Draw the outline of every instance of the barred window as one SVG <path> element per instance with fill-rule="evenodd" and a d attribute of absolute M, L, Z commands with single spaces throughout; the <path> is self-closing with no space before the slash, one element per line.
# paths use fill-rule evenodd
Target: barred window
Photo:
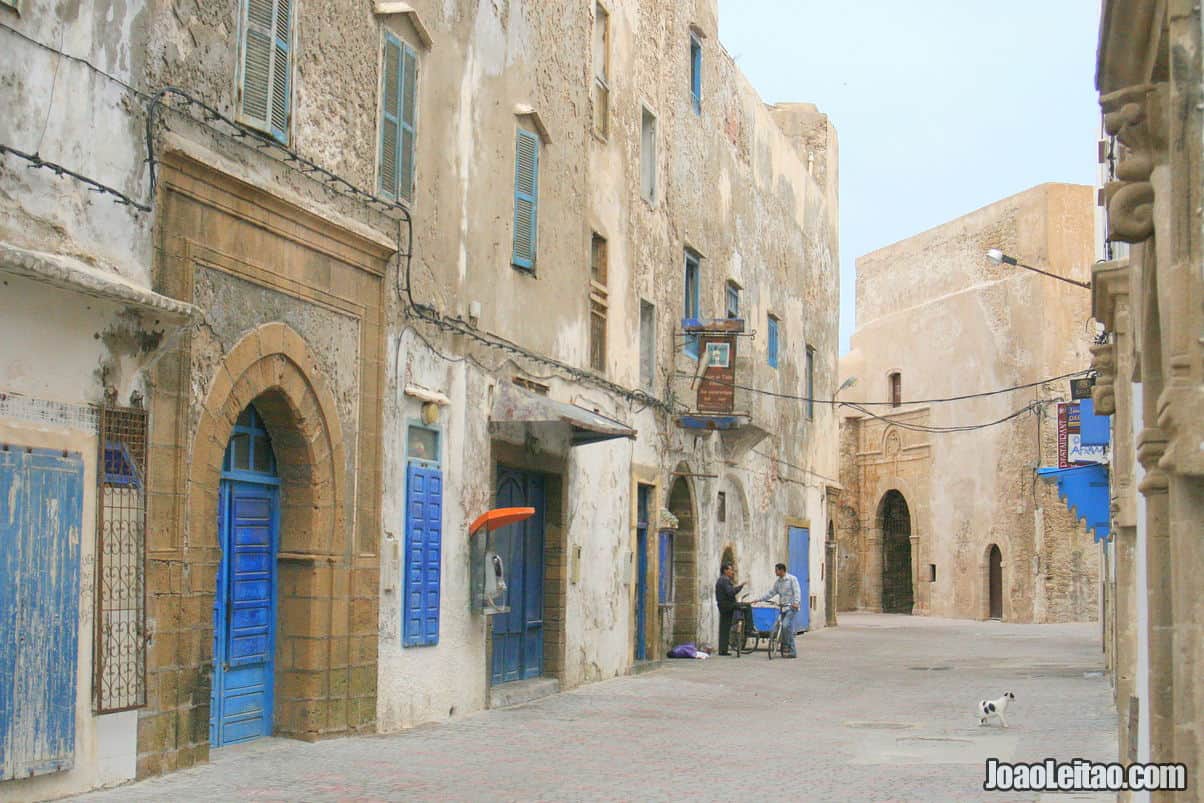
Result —
<path fill-rule="evenodd" d="M 145 485 L 147 417 L 145 410 L 130 408 L 101 408 L 99 412 L 99 455 L 96 553 L 94 673 L 93 692 L 97 714 L 140 708 L 146 704 L 145 673 L 146 646 L 145 631 L 144 561 L 146 493 Z"/>

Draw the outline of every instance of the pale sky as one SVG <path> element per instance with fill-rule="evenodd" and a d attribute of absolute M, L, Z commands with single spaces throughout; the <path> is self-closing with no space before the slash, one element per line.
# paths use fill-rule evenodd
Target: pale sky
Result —
<path fill-rule="evenodd" d="M 766 102 L 813 102 L 834 122 L 839 142 L 841 302 L 840 353 L 845 353 L 854 325 L 855 258 L 1045 181 L 1095 184 L 1099 110 L 1093 83 L 1100 0 L 720 0 L 719 39 Z"/>

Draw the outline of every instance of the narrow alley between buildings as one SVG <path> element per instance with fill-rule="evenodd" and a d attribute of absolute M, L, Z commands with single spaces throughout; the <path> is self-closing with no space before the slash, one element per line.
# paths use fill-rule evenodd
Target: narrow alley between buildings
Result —
<path fill-rule="evenodd" d="M 499 709 L 391 735 L 344 738 L 312 744 L 276 738 L 213 752 L 212 763 L 79 799 L 90 801 L 143 801 L 632 800 L 771 798 L 818 800 L 907 800 L 1036 799 L 982 792 L 986 757 L 1017 762 L 1079 758 L 1108 762 L 1116 755 L 1114 715 L 1094 624 L 1028 625 L 869 614 L 842 614 L 840 626 L 800 636 L 798 661 L 768 661 L 760 651 L 737 658 L 667 662 L 660 670 L 590 685 L 519 707 Z M 980 727 L 973 712 L 976 701 L 1008 691 L 1016 695 L 1007 730 L 995 724 Z"/>

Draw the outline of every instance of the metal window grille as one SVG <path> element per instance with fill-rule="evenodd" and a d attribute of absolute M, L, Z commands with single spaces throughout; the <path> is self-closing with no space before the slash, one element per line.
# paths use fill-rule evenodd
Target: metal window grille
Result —
<path fill-rule="evenodd" d="M 146 500 L 147 413 L 140 408 L 99 408 L 98 436 L 99 453 L 96 555 L 96 602 L 93 688 L 96 713 L 109 713 L 142 707 L 146 704 L 145 671 L 146 650 L 144 565 Z"/>

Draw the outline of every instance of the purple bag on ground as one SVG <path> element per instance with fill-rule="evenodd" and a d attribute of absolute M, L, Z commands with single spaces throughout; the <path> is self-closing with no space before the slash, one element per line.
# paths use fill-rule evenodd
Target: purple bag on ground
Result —
<path fill-rule="evenodd" d="M 691 659 L 696 658 L 698 651 L 695 644 L 686 644 L 678 645 L 670 649 L 666 655 L 670 658 L 684 658 Z"/>

